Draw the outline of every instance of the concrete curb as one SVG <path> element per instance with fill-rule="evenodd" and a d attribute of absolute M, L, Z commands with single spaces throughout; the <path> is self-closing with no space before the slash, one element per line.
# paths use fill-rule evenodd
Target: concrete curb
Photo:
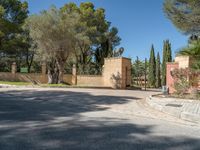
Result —
<path fill-rule="evenodd" d="M 162 105 L 155 102 L 154 101 L 152 96 L 150 96 L 146 98 L 146 103 L 154 109 L 158 110 L 165 113 L 178 118 L 184 120 L 200 124 L 200 115 L 198 115 L 191 113 L 183 111 L 177 108 L 171 108 L 162 106 Z"/>
<path fill-rule="evenodd" d="M 14 85 L 2 84 L 0 84 L 0 88 L 12 88 L 17 86 Z"/>

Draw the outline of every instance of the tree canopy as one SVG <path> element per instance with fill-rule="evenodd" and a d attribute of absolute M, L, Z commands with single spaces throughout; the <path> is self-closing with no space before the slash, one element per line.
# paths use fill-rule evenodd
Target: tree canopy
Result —
<path fill-rule="evenodd" d="M 178 29 L 186 34 L 192 35 L 193 34 L 200 36 L 200 1 L 198 0 L 165 0 L 164 5 L 164 11 L 166 15 Z"/>
<path fill-rule="evenodd" d="M 171 44 L 169 41 L 170 40 L 165 40 L 163 43 L 163 51 L 162 66 L 162 81 L 161 81 L 163 86 L 167 85 L 166 84 L 166 64 L 167 62 L 171 62 L 172 60 Z"/>
<path fill-rule="evenodd" d="M 1 63 L 0 64 L 0 68 L 5 68 L 9 69 L 5 66 L 10 66 L 10 63 L 13 61 L 17 62 L 17 65 L 20 65 L 20 63 L 23 58 L 22 51 L 27 50 L 29 46 L 27 42 L 27 36 L 26 31 L 23 30 L 22 27 L 25 20 L 28 16 L 28 6 L 27 2 L 22 2 L 19 0 L 1 0 L 0 3 L 0 54 L 1 52 L 0 59 Z"/>
<path fill-rule="evenodd" d="M 160 55 L 158 51 L 156 61 L 156 87 L 159 88 L 161 87 L 161 74 L 160 65 L 161 67 L 160 60 Z"/>
<path fill-rule="evenodd" d="M 148 83 L 150 87 L 155 87 L 156 85 L 156 62 L 155 55 L 154 46 L 152 45 L 150 53 L 149 66 L 148 82 Z"/>
<path fill-rule="evenodd" d="M 119 45 L 121 39 L 119 38 L 118 33 L 118 29 L 115 27 L 111 27 L 111 23 L 105 19 L 105 10 L 102 8 L 95 8 L 95 6 L 90 2 L 84 2 L 86 3 L 81 3 L 79 7 L 74 3 L 69 3 L 62 7 L 61 10 L 66 13 L 71 13 L 76 12 L 80 17 L 77 25 L 76 34 L 76 42 L 74 54 L 75 56 L 75 60 L 78 66 L 79 72 L 79 73 L 83 74 L 87 73 L 85 74 L 91 73 L 93 67 L 94 69 L 95 67 L 96 73 L 101 73 L 102 67 L 104 63 L 104 58 L 107 57 L 112 57 L 113 51 L 115 47 Z"/>
<path fill-rule="evenodd" d="M 69 3 L 60 8 L 52 7 L 48 10 L 44 10 L 39 14 L 35 15 L 31 15 L 26 21 L 24 28 L 30 32 L 30 36 L 36 44 L 39 50 L 40 56 L 43 56 L 46 61 L 48 65 L 49 83 L 57 83 L 62 82 L 62 77 L 66 66 L 66 62 L 71 63 L 76 63 L 78 67 L 78 73 L 80 74 L 84 73 L 88 74 L 93 73 L 101 73 L 104 62 L 103 62 L 105 57 L 113 57 L 113 52 L 115 47 L 119 45 L 121 39 L 119 38 L 118 33 L 118 29 L 114 27 L 111 27 L 111 23 L 106 20 L 105 15 L 105 10 L 102 8 L 96 8 L 90 1 L 85 3 L 81 3 L 79 7 L 74 3 Z"/>
<path fill-rule="evenodd" d="M 37 44 L 37 46 L 45 60 L 50 63 L 55 62 L 54 67 L 50 69 L 49 70 L 49 78 L 51 74 L 51 78 L 50 83 L 55 83 L 62 82 L 62 80 L 64 72 L 64 63 L 65 65 L 67 59 L 72 52 L 74 48 L 75 42 L 75 31 L 76 27 L 79 17 L 76 13 L 65 13 L 54 7 L 51 7 L 50 9 L 42 12 L 38 15 L 33 15 L 28 18 L 26 22 L 25 28 L 27 28 L 30 32 L 30 34 L 32 38 Z M 55 76 L 57 77 L 53 77 L 53 75 Z"/>
<path fill-rule="evenodd" d="M 182 49 L 178 52 L 178 55 L 183 55 L 190 56 L 190 59 L 191 57 L 193 63 L 192 64 L 192 69 L 197 70 L 195 71 L 200 71 L 200 42 L 198 39 L 197 41 L 193 41 L 189 46 Z"/>

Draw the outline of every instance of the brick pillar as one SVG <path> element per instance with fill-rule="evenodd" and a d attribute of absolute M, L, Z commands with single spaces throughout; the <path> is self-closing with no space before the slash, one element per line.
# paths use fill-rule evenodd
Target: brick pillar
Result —
<path fill-rule="evenodd" d="M 169 89 L 169 92 L 170 94 L 175 92 L 174 85 L 174 80 L 172 76 L 171 75 L 171 71 L 175 70 L 173 69 L 178 69 L 179 67 L 179 63 L 167 63 L 166 66 L 166 84 Z"/>
<path fill-rule="evenodd" d="M 13 62 L 11 69 L 11 73 L 14 74 L 16 74 L 17 70 L 16 62 Z"/>
<path fill-rule="evenodd" d="M 45 75 L 46 75 L 46 71 L 47 67 L 46 68 L 46 63 L 42 63 L 42 74 Z"/>
<path fill-rule="evenodd" d="M 75 64 L 73 64 L 72 71 L 72 85 L 77 85 L 77 69 Z"/>

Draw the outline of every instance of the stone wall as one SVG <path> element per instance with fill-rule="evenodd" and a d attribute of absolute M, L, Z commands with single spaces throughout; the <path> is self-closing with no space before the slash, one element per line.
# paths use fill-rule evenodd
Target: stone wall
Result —
<path fill-rule="evenodd" d="M 103 79 L 104 78 L 100 75 L 77 75 L 77 85 L 91 86 L 100 87 L 104 86 Z"/>
<path fill-rule="evenodd" d="M 1 72 L 0 75 L 0 80 L 3 81 L 19 81 L 16 79 L 16 75 L 9 72 Z"/>
<path fill-rule="evenodd" d="M 48 82 L 48 77 L 45 73 L 45 75 L 41 73 L 15 73 L 15 74 L 7 72 L 1 72 L 0 75 L 0 80 L 3 81 L 13 81 L 28 82 L 35 81 L 35 82 L 44 84 Z M 72 75 L 65 74 L 64 77 L 64 82 L 69 83 L 67 84 L 72 84 Z"/>
<path fill-rule="evenodd" d="M 64 82 L 69 84 L 72 85 L 73 84 L 72 81 L 73 75 L 69 74 L 64 74 L 63 79 Z"/>
<path fill-rule="evenodd" d="M 1 72 L 0 75 L 0 80 L 5 81 L 17 81 L 26 82 L 30 82 L 30 78 L 32 80 L 34 80 L 41 83 L 46 83 L 48 80 L 47 76 L 42 75 L 44 74 L 36 73 L 13 73 L 5 72 Z"/>
<path fill-rule="evenodd" d="M 107 86 L 115 88 L 119 88 L 123 89 L 131 85 L 131 61 L 130 59 L 121 57 L 122 58 L 106 58 L 103 70 L 104 86 Z"/>
<path fill-rule="evenodd" d="M 122 59 L 120 58 L 106 58 L 104 63 L 103 74 L 104 81 L 102 82 L 104 82 L 104 86 L 107 86 L 115 88 L 123 88 L 121 87 L 122 83 L 122 77 L 121 79 L 122 73 L 122 67 L 121 69 L 122 63 Z"/>
<path fill-rule="evenodd" d="M 64 82 L 65 82 L 71 85 L 82 85 L 87 86 L 102 87 L 106 87 L 121 88 L 123 89 L 131 85 L 131 61 L 130 59 L 121 57 L 122 58 L 106 58 L 105 61 L 102 75 L 77 75 L 76 67 L 74 64 L 72 70 L 72 74 L 65 74 L 63 78 Z M 42 66 L 42 73 L 17 73 L 16 70 L 16 65 L 17 64 L 13 63 L 11 73 L 0 73 L 0 80 L 9 81 L 15 81 L 30 82 L 43 83 L 47 83 L 48 81 L 48 77 L 46 73 L 46 66 L 44 63 Z"/>
<path fill-rule="evenodd" d="M 179 68 L 184 68 L 182 69 L 189 68 L 190 67 L 192 63 L 189 56 L 179 56 L 175 57 L 175 62 L 178 63 L 179 63 Z"/>
<path fill-rule="evenodd" d="M 125 88 L 128 86 L 131 86 L 131 60 L 127 58 L 123 58 L 122 61 L 122 87 Z"/>

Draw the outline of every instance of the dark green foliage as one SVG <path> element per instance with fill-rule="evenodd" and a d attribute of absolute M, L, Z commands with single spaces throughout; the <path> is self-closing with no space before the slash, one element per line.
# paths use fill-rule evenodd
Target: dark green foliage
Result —
<path fill-rule="evenodd" d="M 95 53 L 95 57 L 96 67 L 98 71 L 98 73 L 101 73 L 102 69 L 102 67 L 104 64 L 104 58 L 109 57 L 113 57 L 113 52 L 114 48 L 120 44 L 120 40 L 122 40 L 118 37 L 117 33 L 118 35 L 118 29 L 114 27 L 113 27 L 106 33 L 105 40 L 106 38 L 105 42 L 100 43 L 100 44 L 96 49 Z"/>
<path fill-rule="evenodd" d="M 78 73 L 83 74 L 101 74 L 105 56 L 106 57 L 113 57 L 113 52 L 116 46 L 120 44 L 120 39 L 118 35 L 118 28 L 112 27 L 110 22 L 106 20 L 104 8 L 96 8 L 93 3 L 87 2 L 81 3 L 79 7 L 74 3 L 69 3 L 59 9 L 52 7 L 51 10 L 56 12 L 49 15 L 49 10 L 44 10 L 38 15 L 32 15 L 28 17 L 28 6 L 27 2 L 18 0 L 0 0 L 0 71 L 10 71 L 10 67 L 13 62 L 17 63 L 18 72 L 21 67 L 27 67 L 29 72 L 40 71 L 42 62 L 45 58 L 45 54 L 40 51 L 44 51 L 48 45 L 47 55 L 56 55 L 57 64 L 62 64 L 60 67 L 70 72 L 72 64 L 77 63 L 78 69 Z M 51 48 L 59 48 L 58 47 L 70 52 L 66 54 L 60 53 L 51 54 Z M 54 59 L 51 63 L 51 59 L 46 59 L 51 65 L 48 66 L 54 67 Z M 44 33 L 45 32 L 46 36 L 38 36 L 39 30 Z M 73 34 L 68 37 L 66 37 L 68 31 Z M 67 27 L 70 23 L 73 27 Z M 65 48 L 67 42 L 69 48 Z M 54 22 L 58 22 L 63 21 L 59 24 Z M 42 19 L 38 17 L 43 15 Z M 55 13 L 59 13 L 60 17 Z M 51 18 L 53 21 L 49 21 Z M 69 16 L 74 16 L 70 18 Z"/>
<path fill-rule="evenodd" d="M 48 71 L 49 83 L 62 83 L 63 81 L 63 77 L 65 64 L 69 56 L 73 51 L 76 43 L 76 27 L 79 17 L 76 13 L 72 14 L 68 14 L 52 6 L 49 10 L 41 12 L 41 13 L 37 15 L 33 15 L 28 18 L 24 27 L 30 31 L 31 38 L 37 43 L 37 47 L 39 48 L 38 52 L 41 54 L 47 63 Z"/>
<path fill-rule="evenodd" d="M 27 56 L 27 52 L 30 46 L 28 40 L 29 40 L 29 36 L 27 32 L 22 29 L 23 24 L 25 20 L 28 16 L 28 6 L 27 2 L 22 2 L 19 0 L 1 0 L 0 3 L 0 54 L 0 63 L 3 71 L 8 71 L 9 67 L 13 61 L 17 62 L 18 67 L 22 65 L 21 62 L 29 56 Z"/>
<path fill-rule="evenodd" d="M 161 66 L 160 61 L 160 57 L 159 53 L 157 53 L 156 66 L 156 87 L 159 88 L 161 87 L 161 75 L 160 64 Z"/>
<path fill-rule="evenodd" d="M 198 41 L 193 41 L 192 44 L 191 42 L 189 46 L 182 49 L 178 52 L 178 55 L 183 55 L 190 56 L 190 59 L 191 57 L 193 63 L 192 65 L 192 69 L 199 71 L 200 71 L 200 40 L 196 40 Z"/>
<path fill-rule="evenodd" d="M 191 34 L 200 35 L 200 23 L 199 25 L 200 19 L 200 1 L 198 0 L 165 0 L 164 5 L 164 11 L 167 16 L 178 29 L 186 34 L 193 35 Z"/>
<path fill-rule="evenodd" d="M 134 84 L 141 86 L 144 84 L 143 80 L 144 82 L 145 70 L 145 62 L 141 61 L 138 56 L 134 62 L 133 61 L 132 68 L 132 77 L 134 80 Z"/>
<path fill-rule="evenodd" d="M 84 2 L 86 3 L 81 3 L 79 7 L 74 3 L 69 3 L 67 4 L 63 7 L 60 9 L 64 12 L 71 13 L 76 12 L 80 17 L 80 18 L 76 26 L 77 30 L 76 29 L 77 33 L 76 37 L 77 43 L 75 47 L 75 53 L 74 51 L 75 58 L 78 68 L 78 72 L 81 74 L 100 74 L 102 70 L 102 67 L 104 63 L 104 58 L 107 57 L 112 57 L 113 51 L 116 46 L 119 45 L 120 39 L 117 34 L 118 34 L 118 29 L 114 27 L 111 27 L 111 23 L 106 20 L 105 15 L 105 10 L 102 8 L 95 8 L 94 4 L 90 2 Z"/>
<path fill-rule="evenodd" d="M 162 68 L 162 85 L 165 86 L 166 84 L 166 64 L 167 62 L 171 62 L 172 60 L 172 58 L 171 45 L 169 41 L 170 40 L 166 40 L 165 42 L 164 40 L 163 47 L 163 53 Z"/>
<path fill-rule="evenodd" d="M 150 53 L 149 66 L 148 82 L 148 83 L 150 87 L 155 87 L 156 85 L 156 62 L 155 57 L 154 46 L 152 45 Z"/>

